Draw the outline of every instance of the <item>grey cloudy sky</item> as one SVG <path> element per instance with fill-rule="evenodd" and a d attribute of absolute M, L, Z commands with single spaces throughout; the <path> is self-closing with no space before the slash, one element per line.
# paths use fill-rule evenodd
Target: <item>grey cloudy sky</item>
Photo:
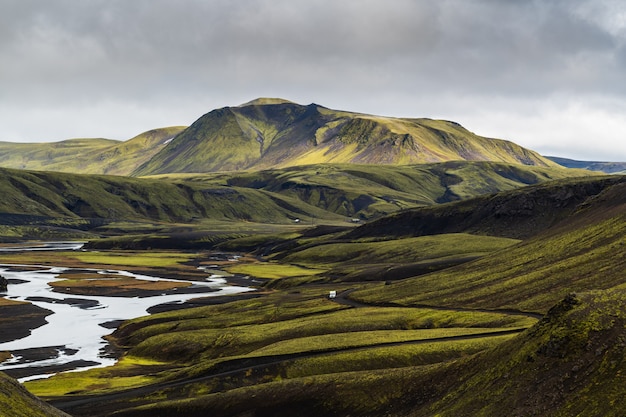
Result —
<path fill-rule="evenodd" d="M 508 139 L 543 153 L 581 159 L 626 161 L 626 2 L 619 0 L 52 0 L 0 0 L 0 141 L 55 141 L 75 137 L 104 137 L 124 140 L 151 128 L 189 124 L 211 109 L 243 103 L 260 96 L 283 97 L 302 104 L 316 103 L 332 108 L 389 116 L 442 118 L 456 121 L 479 135 Z"/>

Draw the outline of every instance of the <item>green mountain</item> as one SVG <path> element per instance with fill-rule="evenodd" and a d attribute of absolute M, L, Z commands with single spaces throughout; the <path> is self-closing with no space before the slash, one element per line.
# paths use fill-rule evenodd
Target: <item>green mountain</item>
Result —
<path fill-rule="evenodd" d="M 484 195 L 451 204 L 436 205 L 405 210 L 368 223 L 356 229 L 349 234 L 348 238 L 355 239 L 367 238 L 420 236 L 453 233 L 468 233 L 522 239 L 527 239 L 566 220 L 591 198 L 601 193 L 607 188 L 624 182 L 626 177 L 620 176 L 565 179 L 558 181 L 553 181 L 491 195 Z"/>
<path fill-rule="evenodd" d="M 108 139 L 72 139 L 60 142 L 44 143 L 20 143 L 0 142 L 0 166 L 8 168 L 92 174 L 128 175 L 139 165 L 144 163 L 165 146 L 178 133 L 182 131 L 184 127 L 169 127 L 145 132 L 127 141 L 122 142 Z"/>
<path fill-rule="evenodd" d="M 173 127 L 150 130 L 124 142 L 102 139 L 74 139 L 51 143 L 18 143 L 0 142 L 0 166 L 9 168 L 80 173 L 142 176 L 169 173 L 201 173 L 221 171 L 259 170 L 325 163 L 391 165 L 404 165 L 453 161 L 489 161 L 534 166 L 553 167 L 558 165 L 532 151 L 508 141 L 477 136 L 453 121 L 383 117 L 329 109 L 315 104 L 304 106 L 286 100 L 265 98 L 255 100 L 237 107 L 227 107 L 209 112 L 188 127 Z"/>
<path fill-rule="evenodd" d="M 238 107 L 227 107 L 208 112 L 176 137 L 149 161 L 139 167 L 133 174 L 138 176 L 180 172 L 199 172 L 253 170 L 320 163 L 399 164 L 429 163 L 456 160 L 482 160 L 540 166 L 555 166 L 552 162 L 535 153 L 511 142 L 477 136 L 456 123 L 441 120 L 391 118 L 333 110 L 314 104 L 305 106 L 278 99 L 259 99 Z"/>

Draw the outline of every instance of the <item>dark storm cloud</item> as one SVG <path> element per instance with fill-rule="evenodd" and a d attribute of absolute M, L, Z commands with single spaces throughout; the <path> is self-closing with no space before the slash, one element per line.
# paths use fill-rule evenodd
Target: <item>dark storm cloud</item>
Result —
<path fill-rule="evenodd" d="M 0 124 L 5 127 L 2 140 L 55 139 L 78 135 L 129 137 L 140 131 L 167 124 L 188 123 L 211 108 L 238 104 L 261 95 L 282 96 L 305 104 L 313 101 L 332 107 L 389 115 L 441 117 L 458 120 L 477 133 L 503 136 L 527 146 L 555 150 L 587 141 L 595 123 L 626 128 L 624 117 L 625 12 L 619 1 L 415 0 L 325 0 L 307 1 L 269 0 L 209 1 L 177 0 L 98 0 L 14 1 L 0 0 L 0 53 L 4 58 L 0 70 Z M 626 148 L 618 143 L 616 133 L 598 130 L 595 134 L 606 138 L 608 147 L 619 148 L 626 160 Z M 573 128 L 582 116 L 589 115 L 583 125 Z M 83 129 L 73 135 L 67 126 Z"/>

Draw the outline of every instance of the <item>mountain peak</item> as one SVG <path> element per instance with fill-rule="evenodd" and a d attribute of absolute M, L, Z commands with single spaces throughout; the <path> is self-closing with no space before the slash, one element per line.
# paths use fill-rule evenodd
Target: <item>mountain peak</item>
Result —
<path fill-rule="evenodd" d="M 279 98 L 261 97 L 243 104 L 237 107 L 243 107 L 257 105 L 264 105 L 287 104 L 297 104 L 293 102 L 285 99 Z"/>

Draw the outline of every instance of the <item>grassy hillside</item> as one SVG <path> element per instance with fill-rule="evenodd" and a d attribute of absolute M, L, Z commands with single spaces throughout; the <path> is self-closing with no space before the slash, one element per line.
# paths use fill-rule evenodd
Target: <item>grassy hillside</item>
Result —
<path fill-rule="evenodd" d="M 68 417 L 70 416 L 40 400 L 31 394 L 20 384 L 16 381 L 0 372 L 0 413 L 5 416 L 16 417 Z"/>
<path fill-rule="evenodd" d="M 512 190 L 492 195 L 485 195 L 462 201 L 405 210 L 368 223 L 356 229 L 345 237 L 352 239 L 417 236 L 437 234 L 466 232 L 486 235 L 516 238 L 528 238 L 562 221 L 579 209 L 580 205 L 609 188 L 626 180 L 622 176 L 565 179 Z"/>
<path fill-rule="evenodd" d="M 453 163 L 409 166 L 321 165 L 245 173 L 162 176 L 158 178 L 134 178 L 0 169 L 0 189 L 5 197 L 0 203 L 0 236 L 39 238 L 75 238 L 95 228 L 104 233 L 103 226 L 112 223 L 128 222 L 191 223 L 198 225 L 208 222 L 245 222 L 269 224 L 310 224 L 340 222 L 345 224 L 353 218 L 366 220 L 407 208 L 454 200 L 488 192 L 494 192 L 579 174 L 573 170 L 515 166 L 482 162 L 457 162 Z M 233 224 L 233 230 L 241 228 Z"/>
<path fill-rule="evenodd" d="M 591 196 L 561 223 L 514 247 L 473 262 L 425 276 L 405 280 L 390 286 L 381 286 L 354 293 L 352 297 L 363 302 L 392 302 L 402 305 L 437 305 L 482 308 L 518 309 L 528 311 L 544 312 L 569 293 L 597 289 L 608 289 L 625 284 L 622 272 L 626 265 L 623 247 L 626 233 L 625 196 L 626 185 L 622 178 L 605 187 L 595 196 Z"/>
<path fill-rule="evenodd" d="M 185 128 L 183 127 L 169 127 L 145 132 L 127 141 L 123 142 L 105 139 L 73 139 L 50 143 L 18 143 L 0 142 L 0 166 L 8 168 L 91 174 L 129 175 L 139 165 L 145 162 L 166 145 L 168 141 Z"/>
<path fill-rule="evenodd" d="M 551 309 L 543 320 L 520 336 L 505 342 L 496 348 L 463 364 L 432 376 L 450 380 L 450 372 L 456 372 L 453 384 L 447 386 L 448 393 L 441 392 L 441 398 L 426 406 L 421 406 L 410 415 L 417 416 L 485 416 L 508 415 L 575 416 L 621 416 L 625 405 L 623 375 L 626 365 L 623 352 L 625 346 L 624 313 L 625 294 L 623 289 L 603 290 L 569 295 Z"/>
<path fill-rule="evenodd" d="M 171 127 L 151 130 L 124 142 L 102 139 L 75 139 L 52 143 L 0 143 L 0 166 L 9 168 L 79 173 L 143 176 L 170 173 L 201 173 L 223 171 L 257 170 L 329 163 L 339 164 L 404 165 L 458 161 L 491 161 L 509 164 L 545 167 L 556 167 L 556 163 L 512 142 L 478 136 L 456 123 L 444 120 L 393 118 L 333 110 L 314 104 L 305 106 L 280 99 L 258 99 L 237 107 L 227 107 L 214 110 L 201 117 L 189 127 Z"/>
<path fill-rule="evenodd" d="M 180 172 L 199 172 L 252 170 L 324 163 L 388 164 L 394 165 L 438 162 L 454 160 L 485 160 L 516 164 L 546 166 L 555 166 L 552 162 L 511 142 L 480 137 L 453 122 L 425 119 L 397 119 L 332 110 L 315 104 L 304 106 L 278 99 L 261 99 L 236 107 L 227 107 L 209 112 L 196 121 L 150 160 L 133 172 L 136 176 Z"/>
<path fill-rule="evenodd" d="M 263 221 L 268 222 L 287 221 L 302 213 L 322 218 L 335 219 L 340 217 L 287 197 L 273 196 L 251 189 L 160 180 L 138 179 L 110 176 L 80 175 L 73 174 L 1 170 L 0 189 L 5 197 L 0 204 L 0 212 L 40 216 L 127 221 L 147 220 L 169 222 L 191 221 L 204 218 L 219 220 Z"/>
<path fill-rule="evenodd" d="M 400 166 L 347 164 L 319 164 L 258 171 L 222 173 L 218 174 L 164 175 L 158 177 L 169 179 L 187 179 L 197 183 L 201 182 L 260 190 L 296 198 L 314 206 L 346 216 L 366 220 L 407 208 L 433 205 L 503 191 L 554 180 L 593 174 L 582 171 L 500 163 L 455 161 L 435 164 L 407 165 Z"/>
<path fill-rule="evenodd" d="M 226 249 L 258 251 L 241 262 L 219 265 L 229 273 L 242 273 L 268 280 L 257 298 L 219 300 L 220 304 L 163 312 L 124 323 L 111 338 L 127 352 L 122 361 L 113 368 L 64 375 L 26 384 L 34 393 L 50 397 L 54 404 L 74 415 L 167 416 L 177 415 L 358 416 L 387 415 L 391 416 L 616 415 L 621 411 L 624 332 L 624 237 L 626 233 L 626 177 L 611 176 L 562 180 L 441 206 L 441 221 L 423 234 L 424 217 L 403 217 L 435 208 L 404 211 L 353 229 L 325 226 L 280 233 L 237 236 L 219 246 Z M 276 175 L 272 172 L 259 187 L 270 187 Z M 209 177 L 196 177 L 196 186 L 205 187 Z M 234 179 L 226 174 L 213 177 L 211 181 Z M 253 180 L 241 173 L 237 181 Z M 335 299 L 328 298 L 330 290 L 338 292 Z"/>

